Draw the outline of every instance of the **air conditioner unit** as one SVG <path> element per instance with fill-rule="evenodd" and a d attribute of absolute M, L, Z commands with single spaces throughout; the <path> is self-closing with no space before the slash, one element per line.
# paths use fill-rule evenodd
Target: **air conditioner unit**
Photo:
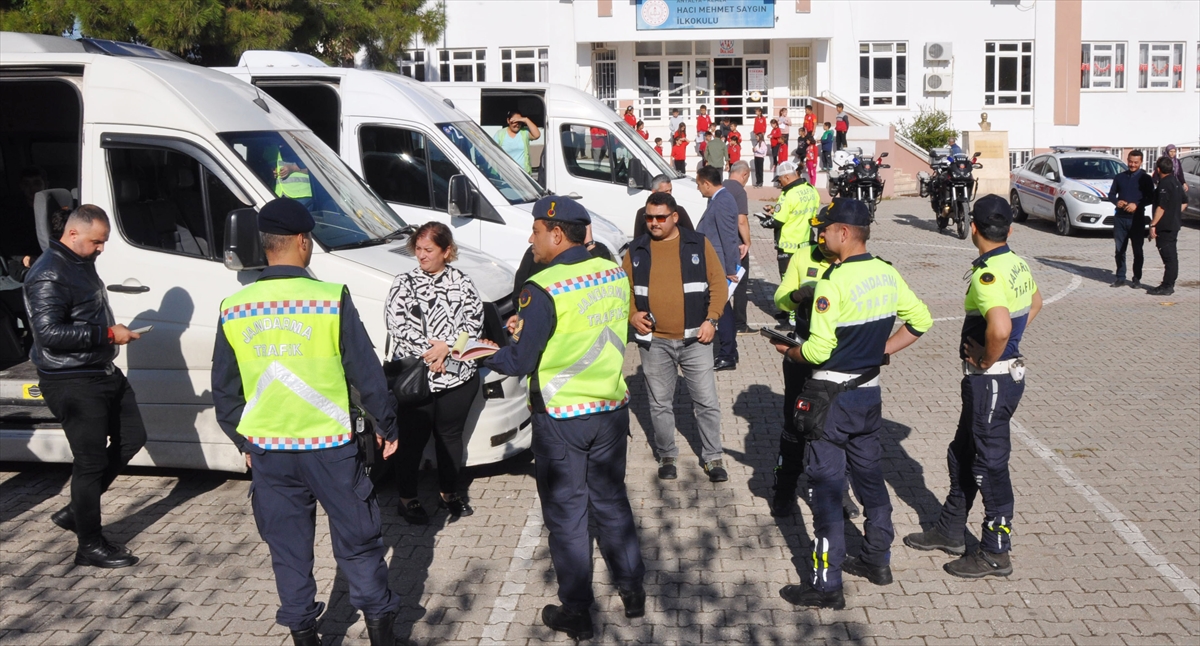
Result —
<path fill-rule="evenodd" d="M 926 93 L 947 93 L 951 91 L 952 87 L 952 74 L 948 73 L 930 72 L 925 75 L 925 82 L 924 84 Z"/>
<path fill-rule="evenodd" d="M 931 42 L 926 44 L 925 49 L 925 60 L 931 62 L 949 62 L 952 58 L 952 43 L 948 42 Z"/>

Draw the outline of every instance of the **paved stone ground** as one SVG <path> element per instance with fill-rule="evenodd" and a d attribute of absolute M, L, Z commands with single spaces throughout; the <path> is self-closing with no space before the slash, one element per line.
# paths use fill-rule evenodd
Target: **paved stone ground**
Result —
<path fill-rule="evenodd" d="M 978 643 L 1195 644 L 1200 638 L 1200 293 L 1200 231 L 1190 223 L 1181 235 L 1182 285 L 1172 298 L 1156 298 L 1128 288 L 1110 289 L 1111 241 L 1102 235 L 1058 238 L 1047 222 L 1018 225 L 1012 244 L 1031 264 L 1047 304 L 1022 345 L 1030 361 L 1029 386 L 1016 419 L 1012 463 L 1017 502 L 1013 577 L 969 582 L 954 579 L 940 569 L 947 556 L 908 550 L 898 538 L 931 523 L 948 486 L 944 455 L 958 416 L 957 339 L 965 268 L 975 255 L 967 242 L 934 232 L 926 203 L 903 198 L 882 204 L 870 247 L 895 264 L 941 322 L 884 371 L 885 466 L 898 534 L 892 560 L 896 583 L 883 589 L 848 576 L 845 611 L 797 611 L 777 596 L 780 586 L 798 581 L 808 553 L 807 515 L 783 521 L 772 519 L 765 504 L 781 418 L 782 388 L 778 356 L 759 336 L 742 336 L 738 371 L 718 373 L 731 482 L 714 486 L 693 461 L 684 459 L 679 480 L 659 484 L 645 430 L 649 425 L 646 397 L 633 351 L 626 366 L 634 396 L 628 483 L 648 567 L 649 611 L 644 619 L 625 620 L 601 558 L 596 561 L 598 643 Z M 5 464 L 0 468 L 0 644 L 288 644 L 287 630 L 273 623 L 276 599 L 267 550 L 257 535 L 247 499 L 248 480 L 225 474 L 142 470 L 119 479 L 104 501 L 109 533 L 143 558 L 135 569 L 100 571 L 72 566 L 73 540 L 49 522 L 49 515 L 66 502 L 67 467 Z M 559 640 L 538 619 L 540 607 L 555 600 L 555 586 L 528 458 L 477 472 L 470 491 L 478 513 L 451 524 L 440 514 L 428 528 L 407 527 L 394 512 L 395 492 L 380 492 L 393 586 L 404 599 L 400 633 L 419 643 L 526 643 Z M 322 626 L 326 644 L 366 644 L 365 629 L 332 558 L 328 531 L 319 531 L 316 577 L 329 610 Z M 765 232 L 755 227 L 753 323 L 770 324 L 770 295 L 778 278 Z M 678 401 L 684 456 L 698 454 L 698 436 L 685 414 L 690 406 L 683 388 Z M 1146 278 L 1160 277 L 1161 265 L 1150 247 Z M 861 539 L 858 528 L 847 526 L 852 551 Z"/>

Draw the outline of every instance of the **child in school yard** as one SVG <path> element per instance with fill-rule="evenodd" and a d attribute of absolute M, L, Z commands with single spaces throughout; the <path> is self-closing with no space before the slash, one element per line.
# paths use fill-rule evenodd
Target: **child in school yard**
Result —
<path fill-rule="evenodd" d="M 815 113 L 812 106 L 810 105 L 805 106 L 805 113 L 803 125 L 809 135 L 815 137 L 816 133 L 816 120 Z"/>
<path fill-rule="evenodd" d="M 810 184 L 815 186 L 816 180 L 817 165 L 819 156 L 817 142 L 811 133 L 805 136 L 806 159 L 805 160 Z"/>
<path fill-rule="evenodd" d="M 770 151 L 770 147 L 766 141 L 764 133 L 755 133 L 755 141 L 753 149 L 754 157 L 755 187 L 761 188 L 763 184 L 763 177 L 765 160 Z"/>
<path fill-rule="evenodd" d="M 636 123 L 635 129 L 638 134 L 642 136 L 644 140 L 649 140 L 649 134 L 644 126 L 644 122 L 639 119 Z"/>
<path fill-rule="evenodd" d="M 727 138 L 727 151 L 729 163 L 731 165 L 739 161 L 741 149 L 742 139 L 741 135 L 738 131 L 738 127 L 736 123 L 730 123 L 730 130 Z"/>
<path fill-rule="evenodd" d="M 769 135 L 769 142 L 771 151 L 772 167 L 773 171 L 778 163 L 786 159 L 786 155 L 781 159 L 780 151 L 782 147 L 782 136 L 777 119 L 772 118 L 770 122 L 771 128 Z"/>
<path fill-rule="evenodd" d="M 656 137 L 654 141 L 654 149 L 659 156 L 663 156 L 663 141 L 661 137 Z"/>
<path fill-rule="evenodd" d="M 687 137 L 680 135 L 675 137 L 672 147 L 672 158 L 675 170 L 681 173 L 686 173 L 686 167 Z"/>
<path fill-rule="evenodd" d="M 755 111 L 756 115 L 754 119 L 752 133 L 753 134 L 752 141 L 757 142 L 757 135 L 766 135 L 768 122 L 763 112 L 762 108 L 756 108 Z"/>
<path fill-rule="evenodd" d="M 820 166 L 822 170 L 829 170 L 831 167 L 831 155 L 833 150 L 835 137 L 830 122 L 824 122 L 823 126 L 824 130 L 821 136 L 820 144 L 821 146 L 821 155 Z"/>
<path fill-rule="evenodd" d="M 700 106 L 696 122 L 698 141 L 703 139 L 703 134 L 701 133 L 707 132 L 712 124 L 712 122 L 708 114 L 707 106 Z"/>

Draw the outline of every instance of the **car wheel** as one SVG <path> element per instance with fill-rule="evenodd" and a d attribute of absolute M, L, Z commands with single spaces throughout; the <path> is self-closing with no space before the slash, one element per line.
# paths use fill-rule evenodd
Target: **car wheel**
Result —
<path fill-rule="evenodd" d="M 1072 226 L 1069 213 L 1064 203 L 1060 201 L 1055 205 L 1055 220 L 1056 230 L 1059 235 L 1066 236 L 1070 236 L 1072 232 Z"/>
<path fill-rule="evenodd" d="M 1016 190 L 1012 190 L 1010 194 L 1010 199 L 1013 215 L 1014 222 L 1025 222 L 1028 218 L 1028 213 L 1024 211 L 1021 205 L 1019 195 Z"/>

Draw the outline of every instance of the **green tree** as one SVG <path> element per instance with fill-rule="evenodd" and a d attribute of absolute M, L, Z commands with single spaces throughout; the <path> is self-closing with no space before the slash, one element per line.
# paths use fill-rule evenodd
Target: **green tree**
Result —
<path fill-rule="evenodd" d="M 62 35 L 78 27 L 83 36 L 142 43 L 208 66 L 235 64 L 243 51 L 251 49 L 287 50 L 311 54 L 338 67 L 352 65 L 356 53 L 364 48 L 369 66 L 392 71 L 401 52 L 419 35 L 426 43 L 438 39 L 446 27 L 442 7 L 423 8 L 426 0 L 339 0 L 332 2 L 317 0 L 0 0 L 0 30 Z"/>
<path fill-rule="evenodd" d="M 933 148 L 946 146 L 949 137 L 956 135 L 955 129 L 951 126 L 950 117 L 946 112 L 921 106 L 918 115 L 910 121 L 903 119 L 899 120 L 896 125 L 897 132 L 927 151 Z"/>

